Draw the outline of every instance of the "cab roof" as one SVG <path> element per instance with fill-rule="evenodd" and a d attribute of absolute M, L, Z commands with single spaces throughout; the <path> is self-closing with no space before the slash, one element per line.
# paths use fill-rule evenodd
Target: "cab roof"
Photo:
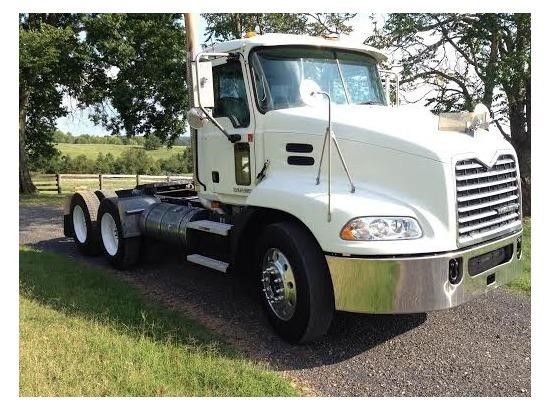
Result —
<path fill-rule="evenodd" d="M 232 52 L 240 49 L 247 52 L 252 48 L 258 46 L 302 45 L 343 49 L 357 51 L 370 55 L 378 62 L 384 61 L 388 58 L 386 54 L 376 48 L 346 39 L 329 39 L 304 35 L 285 34 L 277 33 L 270 33 L 272 34 L 257 35 L 247 38 L 238 39 L 217 43 L 207 47 L 202 51 L 211 52 Z"/>

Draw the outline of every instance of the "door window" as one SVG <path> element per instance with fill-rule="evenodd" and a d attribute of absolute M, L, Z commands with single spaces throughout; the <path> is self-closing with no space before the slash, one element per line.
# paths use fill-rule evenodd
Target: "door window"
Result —
<path fill-rule="evenodd" d="M 213 67 L 214 95 L 214 101 L 215 105 L 213 111 L 213 117 L 225 117 L 229 118 L 235 128 L 240 128 L 247 127 L 250 123 L 250 114 L 247 100 L 245 84 L 242 70 L 240 62 L 236 61 L 232 61 L 225 64 Z"/>

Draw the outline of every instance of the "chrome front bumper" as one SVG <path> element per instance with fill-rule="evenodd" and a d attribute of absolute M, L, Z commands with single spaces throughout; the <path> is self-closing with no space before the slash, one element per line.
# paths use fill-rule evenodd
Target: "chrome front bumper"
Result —
<path fill-rule="evenodd" d="M 442 254 L 427 256 L 412 256 L 391 258 L 326 256 L 333 284 L 336 310 L 365 313 L 405 313 L 424 312 L 449 308 L 459 305 L 513 280 L 522 272 L 522 256 L 518 259 L 517 242 L 522 234 L 522 230 L 514 234 L 492 242 Z M 472 276 L 469 271 L 468 262 L 471 258 L 508 246 L 512 247 L 511 258 L 499 265 Z M 449 260 L 461 258 L 462 278 L 455 286 L 449 282 Z"/>

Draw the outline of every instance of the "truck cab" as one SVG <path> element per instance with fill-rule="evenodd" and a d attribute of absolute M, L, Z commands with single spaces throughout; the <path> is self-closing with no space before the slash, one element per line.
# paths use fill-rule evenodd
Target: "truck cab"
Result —
<path fill-rule="evenodd" d="M 328 330 L 335 310 L 368 313 L 400 314 L 452 308 L 506 283 L 521 273 L 522 245 L 521 199 L 519 169 L 516 154 L 510 143 L 488 127 L 488 111 L 481 106 L 475 112 L 434 115 L 422 107 L 392 105 L 378 66 L 387 57 L 379 50 L 361 44 L 304 36 L 272 34 L 234 40 L 214 45 L 191 57 L 193 103 L 189 112 L 195 168 L 193 186 L 164 188 L 143 186 L 95 201 L 90 193 L 86 201 L 72 197 L 66 204 L 65 231 L 79 243 L 77 232 L 86 231 L 116 267 L 129 267 L 125 260 L 144 244 L 140 238 L 148 237 L 177 244 L 190 261 L 233 274 L 256 286 L 275 331 L 291 342 L 306 342 L 322 336 Z"/>

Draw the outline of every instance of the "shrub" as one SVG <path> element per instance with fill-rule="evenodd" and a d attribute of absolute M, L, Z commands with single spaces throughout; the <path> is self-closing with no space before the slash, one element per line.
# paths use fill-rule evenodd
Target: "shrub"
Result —
<path fill-rule="evenodd" d="M 160 172 L 160 168 L 156 162 L 141 148 L 131 148 L 124 150 L 116 162 L 117 173 L 140 174 L 156 174 Z"/>
<path fill-rule="evenodd" d="M 147 150 L 154 150 L 159 149 L 162 145 L 160 138 L 155 135 L 151 135 L 146 138 L 145 137 L 145 141 L 143 145 L 146 151 Z"/>
<path fill-rule="evenodd" d="M 115 168 L 116 160 L 114 156 L 110 153 L 103 155 L 103 153 L 99 153 L 95 163 L 95 172 L 104 174 L 108 174 L 115 173 Z"/>

